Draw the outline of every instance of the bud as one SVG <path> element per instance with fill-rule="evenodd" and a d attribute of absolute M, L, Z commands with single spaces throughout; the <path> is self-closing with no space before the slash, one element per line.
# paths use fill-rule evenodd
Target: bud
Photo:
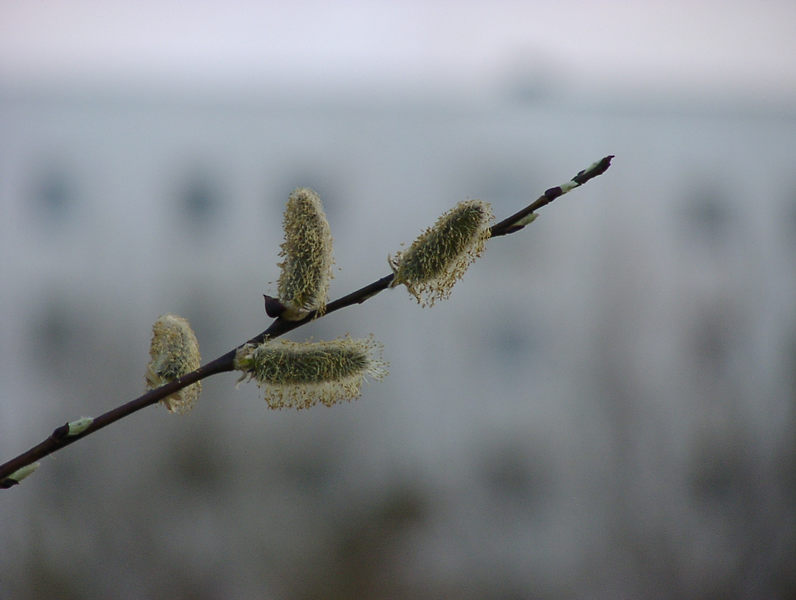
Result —
<path fill-rule="evenodd" d="M 494 218 L 490 204 L 479 200 L 462 201 L 440 217 L 432 228 L 428 229 L 418 237 L 408 249 L 387 258 L 395 276 L 390 286 L 405 285 L 410 293 L 424 306 L 432 306 L 438 300 L 449 297 L 453 285 L 463 275 L 467 268 L 483 251 L 486 239 L 490 236 L 489 222 Z"/>
<path fill-rule="evenodd" d="M 82 417 L 78 419 L 67 423 L 67 436 L 70 437 L 75 436 L 80 434 L 92 425 L 94 419 L 91 417 Z"/>
<path fill-rule="evenodd" d="M 538 218 L 538 213 L 532 212 L 517 220 L 510 226 L 514 228 L 520 229 L 533 222 Z"/>
<path fill-rule="evenodd" d="M 362 382 L 368 377 L 379 380 L 387 374 L 387 364 L 381 359 L 382 345 L 375 341 L 372 336 L 366 339 L 354 339 L 347 336 L 331 341 L 298 343 L 284 340 L 272 340 L 259 345 L 246 344 L 238 350 L 235 360 L 235 368 L 243 372 L 242 378 L 254 379 L 260 387 L 265 387 L 265 399 L 271 409 L 293 407 L 299 409 L 308 408 L 319 402 L 329 406 L 344 400 L 351 400 L 359 397 Z"/>
<path fill-rule="evenodd" d="M 187 320 L 175 315 L 167 314 L 158 318 L 154 324 L 150 350 L 151 359 L 148 365 L 146 375 L 147 389 L 157 388 L 199 368 L 201 361 L 197 339 Z M 170 412 L 181 414 L 187 413 L 197 400 L 201 390 L 201 382 L 195 382 L 160 401 Z"/>
<path fill-rule="evenodd" d="M 280 256 L 284 257 L 284 261 L 278 264 L 281 270 L 278 286 L 279 299 L 285 307 L 282 317 L 289 320 L 299 320 L 306 316 L 308 312 L 315 310 L 322 314 L 325 308 L 330 280 L 332 276 L 332 238 L 327 220 L 318 194 L 308 188 L 298 188 L 290 196 L 286 206 L 283 219 L 284 241 L 281 245 Z"/>
<path fill-rule="evenodd" d="M 35 462 L 24 466 L 10 474 L 7 478 L 0 483 L 0 487 L 5 488 L 18 484 L 37 470 L 40 465 L 40 462 Z"/>

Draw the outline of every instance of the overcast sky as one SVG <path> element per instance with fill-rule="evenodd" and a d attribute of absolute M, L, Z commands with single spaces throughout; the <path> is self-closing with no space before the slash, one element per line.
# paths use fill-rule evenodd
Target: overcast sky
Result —
<path fill-rule="evenodd" d="M 649 91 L 698 87 L 708 90 L 738 92 L 779 99 L 796 99 L 796 3 L 792 0 L 658 0 L 538 1 L 404 0 L 393 2 L 344 1 L 140 0 L 135 2 L 111 0 L 0 0 L 0 82 L 37 80 L 172 81 L 214 85 L 224 84 L 265 85 L 271 82 L 337 83 L 343 85 L 391 84 L 490 86 L 514 72 L 538 73 L 571 86 L 636 88 Z"/>

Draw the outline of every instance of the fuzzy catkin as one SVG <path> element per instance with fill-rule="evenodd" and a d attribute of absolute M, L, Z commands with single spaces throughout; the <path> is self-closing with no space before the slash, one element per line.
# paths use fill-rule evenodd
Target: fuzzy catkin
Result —
<path fill-rule="evenodd" d="M 150 360 L 146 373 L 147 389 L 153 389 L 170 382 L 198 368 L 201 363 L 198 341 L 188 321 L 176 315 L 168 314 L 160 316 L 153 325 L 153 334 L 150 347 Z M 171 412 L 181 414 L 187 413 L 193 406 L 201 393 L 201 382 L 197 382 L 174 393 L 159 402 Z"/>
<path fill-rule="evenodd" d="M 283 218 L 284 241 L 281 245 L 280 256 L 285 259 L 277 265 L 282 269 L 278 283 L 279 299 L 286 308 L 281 317 L 291 320 L 301 319 L 309 312 L 315 310 L 321 315 L 325 308 L 330 280 L 332 276 L 333 255 L 330 228 L 318 194 L 309 188 L 297 188 L 290 196 L 286 206 Z"/>
<path fill-rule="evenodd" d="M 269 341 L 259 345 L 246 345 L 239 349 L 235 361 L 235 368 L 243 372 L 243 377 L 252 379 L 265 389 L 265 398 L 270 408 L 307 408 L 319 402 L 328 406 L 344 400 L 352 400 L 360 395 L 361 385 L 368 377 L 379 380 L 387 374 L 387 365 L 381 358 L 382 346 L 371 337 L 364 339 L 354 339 L 346 336 L 330 341 L 297 343 L 285 340 Z"/>
<path fill-rule="evenodd" d="M 431 307 L 437 300 L 448 298 L 454 285 L 462 276 L 470 264 L 481 254 L 490 235 L 489 223 L 493 218 L 491 204 L 478 200 L 461 202 L 441 216 L 434 225 L 419 236 L 408 249 L 387 258 L 395 276 L 390 287 L 403 284 L 420 304 Z"/>

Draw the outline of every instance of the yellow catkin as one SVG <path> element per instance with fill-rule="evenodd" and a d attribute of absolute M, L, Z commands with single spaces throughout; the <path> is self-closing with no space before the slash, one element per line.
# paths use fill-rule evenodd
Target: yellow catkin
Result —
<path fill-rule="evenodd" d="M 387 365 L 381 358 L 382 346 L 371 337 L 364 339 L 354 339 L 347 336 L 331 341 L 297 343 L 284 340 L 269 341 L 259 345 L 245 345 L 238 350 L 235 361 L 235 369 L 243 371 L 243 377 L 255 380 L 265 391 L 265 398 L 270 408 L 277 409 L 292 407 L 299 409 L 308 408 L 320 402 L 328 406 L 360 397 L 362 383 L 368 378 L 379 380 L 387 374 Z"/>
<path fill-rule="evenodd" d="M 286 206 L 283 219 L 284 241 L 281 245 L 280 256 L 285 259 L 277 265 L 282 269 L 278 283 L 279 299 L 286 308 L 281 317 L 291 320 L 301 319 L 309 312 L 315 310 L 321 315 L 325 308 L 330 280 L 332 276 L 333 257 L 332 252 L 332 238 L 329 225 L 318 194 L 309 188 L 298 188 L 290 196 Z"/>
<path fill-rule="evenodd" d="M 424 306 L 432 306 L 436 301 L 449 297 L 453 286 L 462 276 L 468 267 L 482 252 L 490 233 L 489 224 L 493 217 L 490 204 L 479 200 L 462 201 L 440 217 L 435 224 L 420 235 L 408 249 L 387 258 L 395 276 L 390 286 L 405 285 L 408 291 Z"/>
<path fill-rule="evenodd" d="M 148 365 L 146 375 L 147 389 L 154 389 L 174 380 L 181 376 L 198 368 L 201 363 L 198 341 L 187 320 L 175 315 L 167 314 L 158 318 L 154 324 L 150 350 L 151 359 Z M 201 391 L 201 382 L 197 382 L 161 400 L 161 404 L 171 412 L 181 414 L 187 413 L 194 405 Z"/>

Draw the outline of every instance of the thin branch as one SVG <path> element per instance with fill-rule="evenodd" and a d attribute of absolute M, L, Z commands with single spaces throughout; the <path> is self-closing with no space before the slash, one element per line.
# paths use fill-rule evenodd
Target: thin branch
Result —
<path fill-rule="evenodd" d="M 491 237 L 495 237 L 513 233 L 523 228 L 527 223 L 518 224 L 560 196 L 584 184 L 591 179 L 602 174 L 609 168 L 614 155 L 609 155 L 594 163 L 587 168 L 578 172 L 572 179 L 564 184 L 548 189 L 535 201 L 521 210 L 498 223 L 491 228 Z M 533 221 L 532 217 L 528 222 Z"/>
<path fill-rule="evenodd" d="M 71 433 L 70 423 L 58 427 L 42 442 L 0 466 L 0 488 L 8 488 L 17 484 L 18 480 L 13 477 L 19 470 L 52 453 L 146 407 L 156 403 L 177 391 L 212 375 L 234 370 L 234 359 L 239 346 L 196 370 L 138 397 L 93 419 L 90 424 L 76 433 Z M 515 233 L 533 220 L 534 213 L 560 196 L 602 174 L 609 168 L 613 155 L 604 158 L 581 171 L 566 183 L 549 189 L 531 204 L 495 225 L 491 229 L 491 238 Z M 321 315 L 314 311 L 301 320 L 291 321 L 277 317 L 265 331 L 246 342 L 256 344 L 278 337 L 311 321 L 346 307 L 364 302 L 390 286 L 394 276 L 392 273 L 328 304 Z"/>

